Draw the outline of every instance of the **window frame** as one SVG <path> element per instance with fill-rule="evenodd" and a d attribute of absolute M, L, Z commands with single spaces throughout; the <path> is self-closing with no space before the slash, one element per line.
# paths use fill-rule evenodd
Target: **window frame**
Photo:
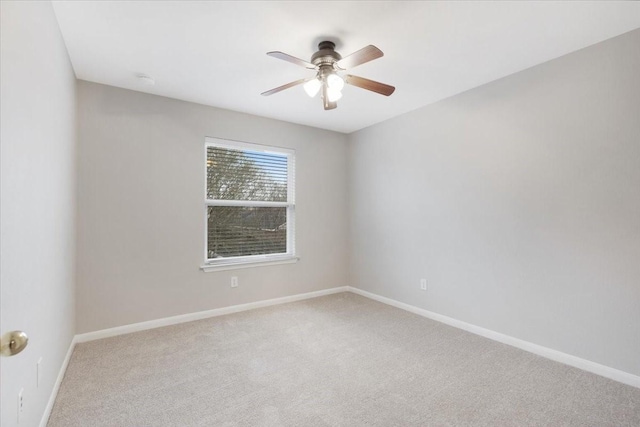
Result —
<path fill-rule="evenodd" d="M 299 259 L 296 255 L 295 236 L 295 150 L 287 148 L 244 142 L 214 137 L 205 137 L 204 152 L 204 226 L 204 264 L 200 267 L 204 272 L 279 264 L 296 263 Z M 283 202 L 236 200 L 219 200 L 207 198 L 207 151 L 209 147 L 215 147 L 240 151 L 251 151 L 272 154 L 285 155 L 287 159 L 287 201 Z M 208 208 L 214 206 L 265 207 L 286 207 L 287 228 L 286 253 L 254 255 L 223 258 L 208 258 Z"/>

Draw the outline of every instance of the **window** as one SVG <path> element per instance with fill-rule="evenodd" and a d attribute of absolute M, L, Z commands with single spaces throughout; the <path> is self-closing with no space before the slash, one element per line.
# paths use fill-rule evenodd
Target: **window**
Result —
<path fill-rule="evenodd" d="M 267 263 L 296 262 L 294 234 L 295 216 L 294 188 L 295 152 L 291 150 L 206 137 L 206 193 L 205 198 L 206 230 L 206 261 L 202 269 L 206 271 Z"/>

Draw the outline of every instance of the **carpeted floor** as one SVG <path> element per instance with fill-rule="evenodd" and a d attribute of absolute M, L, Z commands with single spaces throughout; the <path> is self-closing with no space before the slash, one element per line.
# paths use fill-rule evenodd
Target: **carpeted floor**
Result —
<path fill-rule="evenodd" d="M 640 390 L 492 341 L 350 293 L 344 293 L 79 344 L 73 354 L 47 426 L 53 427 L 196 426 L 500 426 L 542 425 L 547 426 L 640 426 Z"/>

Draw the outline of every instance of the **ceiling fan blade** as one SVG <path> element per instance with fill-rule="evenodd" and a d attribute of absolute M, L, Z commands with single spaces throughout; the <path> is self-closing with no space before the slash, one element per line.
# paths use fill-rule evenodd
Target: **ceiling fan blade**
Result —
<path fill-rule="evenodd" d="M 279 92 L 284 90 L 304 83 L 315 78 L 316 77 L 312 77 L 310 78 L 302 79 L 291 82 L 281 86 L 275 88 L 265 92 L 261 93 L 262 96 L 268 96 Z"/>
<path fill-rule="evenodd" d="M 395 87 L 361 77 L 351 75 L 347 75 L 345 79 L 345 83 L 378 93 L 386 96 L 390 96 L 395 90 Z"/>
<path fill-rule="evenodd" d="M 373 45 L 369 45 L 365 47 L 340 60 L 336 64 L 339 68 L 343 70 L 350 69 L 383 56 L 383 52 L 379 49 Z"/>
<path fill-rule="evenodd" d="M 281 59 L 306 68 L 311 69 L 316 69 L 315 65 L 311 64 L 311 63 L 279 51 L 275 51 L 271 52 L 268 52 L 267 55 L 276 58 Z"/>

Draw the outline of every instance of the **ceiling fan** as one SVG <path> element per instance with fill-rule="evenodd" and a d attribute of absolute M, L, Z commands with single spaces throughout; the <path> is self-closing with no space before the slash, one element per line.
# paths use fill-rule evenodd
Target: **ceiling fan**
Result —
<path fill-rule="evenodd" d="M 372 45 L 367 46 L 344 58 L 335 50 L 335 44 L 330 41 L 323 41 L 318 44 L 318 51 L 313 54 L 309 62 L 278 51 L 268 52 L 267 55 L 293 63 L 316 71 L 316 75 L 313 77 L 297 80 L 262 93 L 263 96 L 268 96 L 303 83 L 306 93 L 313 98 L 320 90 L 325 110 L 336 109 L 338 100 L 342 97 L 342 90 L 345 83 L 384 95 L 389 96 L 395 91 L 395 87 L 364 78 L 347 74 L 344 78 L 337 73 L 352 68 L 383 56 L 383 51 Z"/>

